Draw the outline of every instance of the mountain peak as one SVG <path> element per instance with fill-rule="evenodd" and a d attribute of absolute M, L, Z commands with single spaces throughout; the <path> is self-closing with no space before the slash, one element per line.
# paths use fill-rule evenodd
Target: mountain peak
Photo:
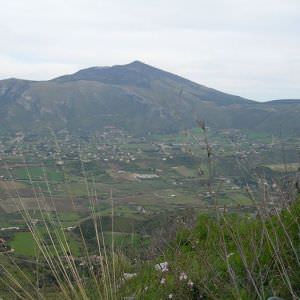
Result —
<path fill-rule="evenodd" d="M 59 82 L 86 81 L 93 81 L 100 82 L 104 84 L 145 88 L 150 88 L 154 83 L 159 81 L 163 84 L 169 85 L 172 81 L 172 85 L 177 86 L 188 86 L 191 91 L 200 88 L 202 91 L 201 98 L 208 101 L 219 102 L 222 104 L 227 105 L 234 103 L 249 101 L 236 96 L 223 93 L 213 89 L 211 89 L 169 72 L 162 70 L 137 60 L 136 60 L 124 65 L 116 65 L 108 67 L 92 67 L 80 70 L 73 74 L 56 78 L 54 81 Z"/>
<path fill-rule="evenodd" d="M 141 65 L 148 65 L 144 63 L 143 62 L 138 60 L 135 60 L 131 62 L 126 65 L 131 66 L 138 65 L 136 66 Z"/>
<path fill-rule="evenodd" d="M 163 74 L 161 73 L 168 74 L 172 74 L 165 71 L 148 64 L 145 63 L 138 60 L 136 60 L 130 63 L 125 65 L 117 66 L 115 67 L 121 67 L 126 68 L 133 69 L 140 72 L 155 72 L 155 74 L 159 74 L 157 73 Z"/>
<path fill-rule="evenodd" d="M 80 70 L 73 74 L 63 76 L 53 79 L 54 81 L 59 82 L 77 81 L 80 80 L 96 81 L 108 84 L 144 86 L 144 87 L 149 86 L 149 82 L 154 79 L 157 78 L 163 74 L 170 74 L 137 60 L 128 64 L 122 65 L 116 65 L 108 67 L 103 67 L 97 66 L 84 69 Z"/>

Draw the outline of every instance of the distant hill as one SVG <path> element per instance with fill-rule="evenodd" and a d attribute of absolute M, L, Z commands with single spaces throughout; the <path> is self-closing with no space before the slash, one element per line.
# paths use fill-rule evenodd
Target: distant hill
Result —
<path fill-rule="evenodd" d="M 195 126 L 196 119 L 205 119 L 210 126 L 217 128 L 227 128 L 248 129 L 272 133 L 285 133 L 294 134 L 300 132 L 300 101 L 294 100 L 283 100 L 261 103 L 215 90 L 153 67 L 138 61 L 129 64 L 109 67 L 94 67 L 82 70 L 70 75 L 66 75 L 47 81 L 31 81 L 15 79 L 0 80 L 0 132 L 13 132 L 21 130 L 27 132 L 39 133 L 50 127 L 55 130 L 60 130 L 65 128 L 74 133 L 84 133 L 89 134 L 101 129 L 105 126 L 114 126 L 124 129 L 133 134 L 141 135 L 149 133 L 168 133 Z"/>
<path fill-rule="evenodd" d="M 266 104 L 277 105 L 299 105 L 300 101 L 300 99 L 277 99 L 279 100 L 274 100 L 266 102 Z"/>

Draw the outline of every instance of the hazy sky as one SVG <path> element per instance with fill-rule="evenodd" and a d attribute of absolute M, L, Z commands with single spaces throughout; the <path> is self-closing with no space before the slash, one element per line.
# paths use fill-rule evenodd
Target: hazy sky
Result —
<path fill-rule="evenodd" d="M 199 83 L 227 92 L 258 100 L 266 100 L 280 98 L 300 98 L 300 0 L 159 0 L 0 0 L 0 79 L 11 77 L 41 80 L 76 71 L 83 67 L 124 64 L 134 60 L 138 60 L 178 74 Z"/>

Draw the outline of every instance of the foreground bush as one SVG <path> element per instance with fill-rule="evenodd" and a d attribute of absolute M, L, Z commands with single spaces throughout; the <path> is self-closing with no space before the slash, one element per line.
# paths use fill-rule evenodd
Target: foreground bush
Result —
<path fill-rule="evenodd" d="M 142 270 L 137 278 L 131 281 L 125 289 L 126 295 L 135 295 L 137 299 L 252 299 L 266 299 L 271 296 L 279 296 L 285 299 L 299 299 L 300 287 L 300 199 L 291 206 L 280 212 L 275 209 L 270 212 L 260 208 L 256 217 L 244 215 L 222 214 L 217 214 L 213 216 L 201 215 L 198 219 L 196 227 L 191 230 L 185 229 L 178 232 L 175 240 L 161 257 L 159 261 L 168 264 L 164 270 L 156 270 L 153 263 L 149 263 Z"/>

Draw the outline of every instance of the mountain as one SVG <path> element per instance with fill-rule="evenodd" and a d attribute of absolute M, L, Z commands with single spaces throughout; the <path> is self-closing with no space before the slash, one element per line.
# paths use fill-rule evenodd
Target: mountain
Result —
<path fill-rule="evenodd" d="M 124 129 L 133 134 L 140 135 L 150 133 L 167 133 L 195 126 L 196 119 L 205 119 L 210 126 L 217 128 L 229 128 L 248 129 L 267 132 L 277 133 L 281 132 L 296 133 L 300 131 L 300 101 L 295 100 L 273 101 L 261 103 L 221 92 L 193 82 L 168 72 L 153 67 L 138 61 L 129 64 L 109 67 L 94 67 L 82 70 L 70 75 L 66 75 L 46 81 L 34 81 L 15 79 L 0 80 L 0 131 L 5 132 L 21 131 L 39 133 L 50 127 L 54 130 L 67 129 L 74 133 L 92 133 L 106 126 L 114 126 Z"/>

